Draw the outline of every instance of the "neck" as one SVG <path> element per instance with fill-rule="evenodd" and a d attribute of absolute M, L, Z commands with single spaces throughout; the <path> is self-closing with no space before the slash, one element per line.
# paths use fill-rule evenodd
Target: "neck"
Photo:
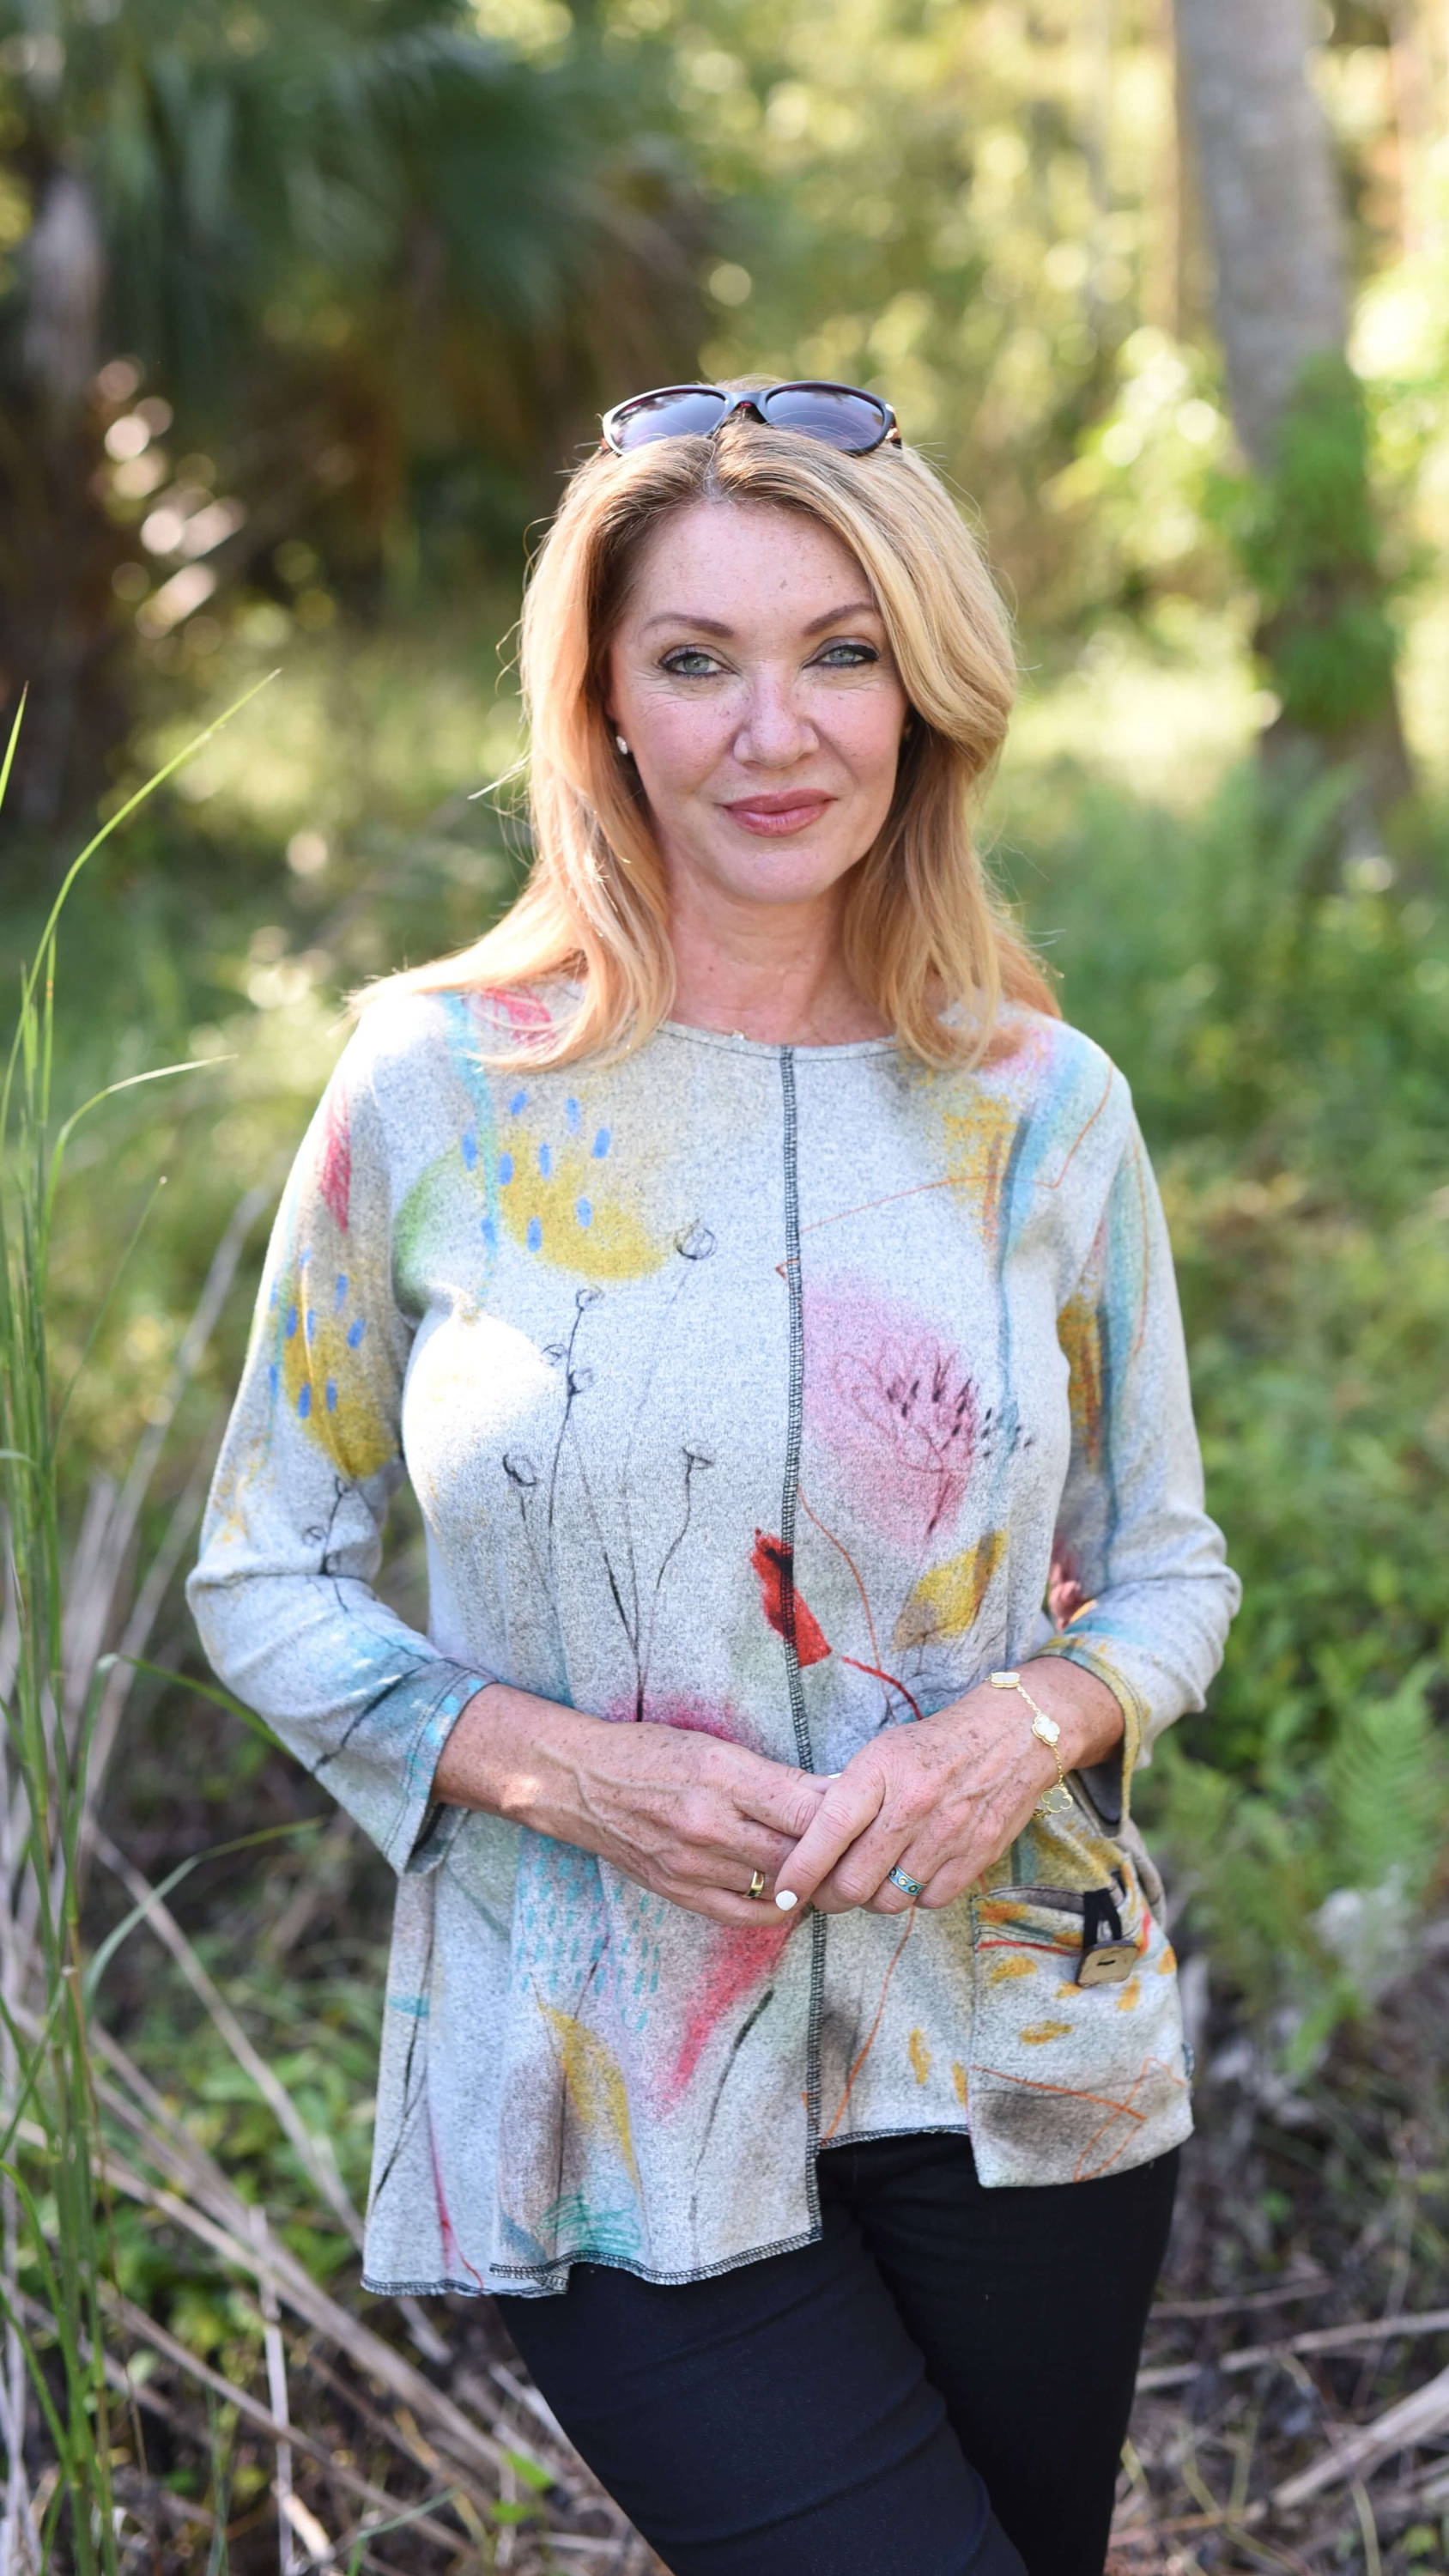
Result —
<path fill-rule="evenodd" d="M 733 1033 L 775 1044 L 830 1044 L 889 1034 L 887 1024 L 855 987 L 845 969 L 842 952 L 843 899 L 836 893 L 798 905 L 768 906 L 736 900 L 718 890 L 676 880 L 671 887 L 670 933 L 677 971 L 673 1016 L 687 1025 Z"/>

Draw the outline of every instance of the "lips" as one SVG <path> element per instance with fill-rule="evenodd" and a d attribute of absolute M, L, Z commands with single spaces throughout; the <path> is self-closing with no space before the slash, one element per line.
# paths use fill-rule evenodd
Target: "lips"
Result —
<path fill-rule="evenodd" d="M 782 794 L 756 796 L 726 805 L 725 810 L 736 823 L 755 834 L 770 837 L 779 837 L 799 830 L 819 819 L 834 799 L 825 792 L 796 791 Z"/>

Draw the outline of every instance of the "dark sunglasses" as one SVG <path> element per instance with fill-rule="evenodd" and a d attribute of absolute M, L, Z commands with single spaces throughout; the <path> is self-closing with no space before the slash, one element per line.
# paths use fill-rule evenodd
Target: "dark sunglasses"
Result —
<path fill-rule="evenodd" d="M 746 415 L 765 425 L 814 437 L 844 453 L 864 455 L 888 440 L 901 444 L 894 410 L 881 399 L 855 386 L 820 382 L 791 382 L 735 393 L 719 386 L 702 384 L 668 387 L 633 396 L 611 408 L 602 418 L 603 445 L 620 454 L 662 437 L 711 434 L 736 415 Z"/>

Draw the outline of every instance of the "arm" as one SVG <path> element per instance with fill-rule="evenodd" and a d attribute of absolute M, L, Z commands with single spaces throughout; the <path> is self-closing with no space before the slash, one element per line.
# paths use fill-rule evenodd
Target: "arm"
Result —
<path fill-rule="evenodd" d="M 1180 1714 L 1202 1708 L 1241 1595 L 1239 1579 L 1226 1564 L 1222 1533 L 1207 1514 L 1171 1248 L 1159 1191 L 1129 1098 L 1120 1152 L 1087 1260 L 1058 1318 L 1058 1334 L 1069 1363 L 1073 1445 L 1059 1512 L 1054 1555 L 1072 1605 L 1060 1632 L 1039 1645 L 1040 1659 L 1061 1658 L 1108 1686 L 1120 1705 L 1124 1727 L 1120 1749 L 1105 1765 L 1088 1762 L 1087 1785 L 1110 1823 L 1127 1809 L 1133 1769 L 1148 1759 L 1155 1737 Z"/>
<path fill-rule="evenodd" d="M 370 1033 L 365 1022 L 349 1039 L 295 1157 L 270 1238 L 242 1375 L 210 1488 L 198 1559 L 185 1588 L 208 1661 L 224 1683 L 257 1710 L 402 1871 L 431 1867 L 442 1854 L 450 1825 L 434 1804 L 433 1775 L 439 1753 L 465 1702 L 492 1677 L 442 1654 L 374 1594 L 388 1504 L 402 1476 L 400 1397 L 413 1330 L 392 1293 L 390 1192 L 381 1121 L 370 1078 Z"/>

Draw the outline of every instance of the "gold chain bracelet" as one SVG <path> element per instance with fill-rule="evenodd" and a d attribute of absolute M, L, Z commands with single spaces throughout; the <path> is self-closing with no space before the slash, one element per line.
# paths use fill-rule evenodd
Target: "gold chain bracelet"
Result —
<path fill-rule="evenodd" d="M 1037 1803 L 1035 1812 L 1042 1817 L 1075 1813 L 1075 1807 L 1059 1752 L 1060 1725 L 1036 1701 L 1015 1670 L 1000 1670 L 990 1673 L 989 1682 L 994 1688 L 1015 1690 L 1033 1711 L 1032 1734 L 1050 1750 L 1057 1769 L 1057 1779 Z"/>

